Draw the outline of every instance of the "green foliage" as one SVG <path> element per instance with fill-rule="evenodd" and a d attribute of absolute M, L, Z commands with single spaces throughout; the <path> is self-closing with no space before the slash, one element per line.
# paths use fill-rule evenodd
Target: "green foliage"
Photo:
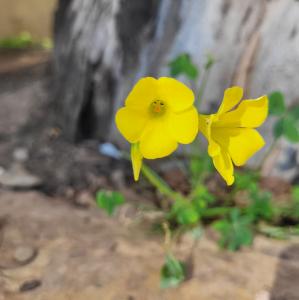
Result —
<path fill-rule="evenodd" d="M 279 137 L 283 136 L 291 142 L 295 143 L 299 141 L 299 130 L 298 121 L 296 120 L 291 116 L 287 116 L 278 120 L 274 127 L 274 134 L 275 138 L 279 138 Z"/>
<path fill-rule="evenodd" d="M 192 225 L 196 224 L 199 220 L 199 215 L 192 203 L 192 202 L 185 200 L 181 199 L 183 200 L 176 200 L 173 206 L 169 215 L 170 220 L 171 219 L 175 219 L 179 225 Z"/>
<path fill-rule="evenodd" d="M 170 71 L 170 73 L 172 77 L 176 77 L 180 75 L 185 75 L 188 79 L 193 80 L 197 79 L 198 75 L 199 77 L 199 72 L 197 67 L 196 66 L 192 61 L 190 55 L 186 53 L 183 53 L 178 56 L 173 60 L 169 63 Z"/>
<path fill-rule="evenodd" d="M 299 185 L 295 185 L 292 189 L 292 196 L 293 200 L 298 202 L 299 204 Z"/>
<path fill-rule="evenodd" d="M 0 40 L 0 49 L 4 49 L 9 50 L 16 49 L 20 50 L 23 49 L 34 48 L 34 47 L 46 49 L 52 49 L 53 47 L 53 43 L 51 39 L 49 38 L 45 38 L 40 41 L 34 41 L 30 33 L 26 32 L 24 32 L 18 35 L 1 39 Z"/>
<path fill-rule="evenodd" d="M 289 113 L 291 117 L 292 118 L 297 121 L 299 121 L 299 105 L 295 105 L 297 106 L 291 107 L 291 108 L 289 112 Z"/>
<path fill-rule="evenodd" d="M 121 205 L 125 202 L 123 195 L 121 193 L 112 191 L 98 191 L 96 195 L 96 202 L 98 206 L 106 211 L 108 215 L 112 216 L 114 212 L 117 207 Z"/>
<path fill-rule="evenodd" d="M 281 137 L 284 137 L 291 142 L 295 143 L 299 142 L 299 106 L 296 106 L 290 109 L 286 108 L 284 96 L 281 92 L 277 91 L 269 95 L 269 111 L 270 115 L 280 116 L 275 124 L 273 130 L 274 137 L 277 139 Z"/>
<path fill-rule="evenodd" d="M 297 185 L 292 188 L 292 202 L 290 212 L 291 217 L 296 218 L 294 219 L 299 220 L 299 185 Z"/>
<path fill-rule="evenodd" d="M 281 116 L 286 110 L 284 95 L 280 92 L 279 91 L 275 91 L 268 96 L 269 100 L 269 113 L 270 115 L 274 115 Z"/>
<path fill-rule="evenodd" d="M 228 219 L 223 219 L 215 222 L 213 226 L 220 234 L 221 236 L 219 240 L 219 244 L 222 248 L 226 248 L 231 251 L 235 251 L 239 249 L 244 245 L 251 245 L 253 240 L 252 221 L 253 221 L 251 217 L 247 215 L 241 215 L 239 208 L 234 208 L 229 215 Z"/>
<path fill-rule="evenodd" d="M 272 219 L 274 212 L 274 211 L 271 200 L 272 196 L 271 193 L 267 192 L 260 191 L 257 186 L 258 185 L 252 185 L 250 189 L 249 196 L 250 194 L 250 204 L 246 209 L 246 213 L 250 216 L 251 216 L 254 221 L 263 220 L 268 220 L 268 221 Z"/>
<path fill-rule="evenodd" d="M 254 189 L 259 179 L 259 174 L 258 174 L 255 172 L 250 171 L 244 172 L 240 172 L 236 171 L 235 174 L 235 180 L 234 185 L 233 187 L 235 191 L 242 190 L 247 190 L 251 188 L 253 188 Z"/>
<path fill-rule="evenodd" d="M 168 254 L 165 259 L 165 263 L 161 269 L 160 278 L 160 284 L 161 288 L 165 288 L 174 287 L 178 286 L 181 282 L 185 280 L 185 268 L 184 264 L 176 259 L 173 255 L 169 254 Z"/>
<path fill-rule="evenodd" d="M 206 187 L 202 185 L 199 185 L 194 188 L 192 196 L 192 200 L 193 208 L 195 209 L 199 216 L 205 215 L 204 214 L 204 213 L 208 208 L 209 205 L 214 203 L 216 199 L 214 195 L 209 192 Z"/>
<path fill-rule="evenodd" d="M 212 173 L 214 169 L 213 165 L 212 160 L 206 151 L 205 153 L 199 155 L 195 157 L 191 157 L 190 162 L 190 169 L 192 185 L 196 187 L 198 183 L 199 179 L 201 179 L 206 175 Z"/>
<path fill-rule="evenodd" d="M 26 32 L 24 32 L 19 35 L 18 36 L 5 38 L 0 40 L 0 48 L 5 49 L 22 49 L 31 47 L 33 45 L 33 41 L 31 36 L 30 33 Z"/>

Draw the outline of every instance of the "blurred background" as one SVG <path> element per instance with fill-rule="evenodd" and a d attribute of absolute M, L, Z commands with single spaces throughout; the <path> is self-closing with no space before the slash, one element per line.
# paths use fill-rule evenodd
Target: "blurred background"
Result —
<path fill-rule="evenodd" d="M 176 299 L 267 300 L 298 299 L 299 261 L 298 243 L 299 221 L 299 126 L 298 119 L 299 91 L 298 87 L 299 53 L 299 2 L 294 0 L 49 0 L 0 0 L 0 299 L 102 299 L 129 300 Z M 115 128 L 114 116 L 134 84 L 143 76 L 175 76 L 196 91 L 203 82 L 205 87 L 199 109 L 203 113 L 215 112 L 221 101 L 224 90 L 233 85 L 243 86 L 247 100 L 266 94 L 271 96 L 271 114 L 260 130 L 266 141 L 266 146 L 249 161 L 247 168 L 242 169 L 235 189 L 228 189 L 216 173 L 209 172 L 203 183 L 215 200 L 214 206 L 225 204 L 230 194 L 235 198 L 228 205 L 242 210 L 252 191 L 245 190 L 254 180 L 248 174 L 256 174 L 254 185 L 271 200 L 271 214 L 264 217 L 263 212 L 270 211 L 268 204 L 259 209 L 259 218 L 252 223 L 254 239 L 249 247 L 243 247 L 237 252 L 222 250 L 217 246 L 218 234 L 212 227 L 215 217 L 203 219 L 205 231 L 196 247 L 189 231 L 184 232 L 172 247 L 177 257 L 187 263 L 183 282 L 172 289 L 160 289 L 160 269 L 164 261 L 165 252 L 161 227 L 161 215 L 172 206 L 143 178 L 137 183 L 133 182 L 130 162 L 121 158 L 120 150 L 128 150 L 128 145 Z M 156 171 L 175 191 L 188 194 L 191 188 L 188 175 L 182 169 L 181 164 L 167 158 L 150 164 Z M 125 201 L 110 218 L 96 206 L 98 191 L 116 191 Z M 190 67 L 196 70 L 196 76 L 190 75 Z"/>

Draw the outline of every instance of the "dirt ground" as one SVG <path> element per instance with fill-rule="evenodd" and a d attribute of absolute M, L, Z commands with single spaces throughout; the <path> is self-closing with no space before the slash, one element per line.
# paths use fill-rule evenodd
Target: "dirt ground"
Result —
<path fill-rule="evenodd" d="M 46 108 L 50 83 L 50 71 L 46 62 L 34 56 L 22 65 L 22 70 L 10 72 L 9 63 L 0 73 L 0 173 L 9 173 L 8 184 L 16 178 L 27 179 L 22 188 L 15 189 L 3 184 L 0 188 L 0 300 L 24 300 L 28 299 L 47 300 L 97 300 L 271 300 L 299 300 L 299 241 L 278 241 L 260 237 L 256 238 L 253 246 L 236 253 L 219 250 L 212 232 L 207 231 L 190 258 L 190 250 L 194 242 L 191 235 L 185 234 L 173 250 L 179 258 L 190 262 L 190 277 L 177 288 L 164 290 L 159 289 L 159 271 L 164 259 L 163 237 L 150 230 L 153 214 L 149 209 L 152 205 L 148 200 L 149 194 L 139 195 L 137 189 L 128 189 L 124 163 L 120 163 L 98 154 L 96 141 L 88 141 L 75 146 L 64 141 L 53 124 Z M 93 193 L 102 187 L 119 189 L 125 194 L 127 201 L 111 219 L 94 205 Z M 30 186 L 28 178 L 40 180 Z"/>

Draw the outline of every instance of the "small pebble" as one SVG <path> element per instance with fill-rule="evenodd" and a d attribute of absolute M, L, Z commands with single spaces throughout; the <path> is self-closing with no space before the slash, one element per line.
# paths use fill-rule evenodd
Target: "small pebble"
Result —
<path fill-rule="evenodd" d="M 37 250 L 30 246 L 21 246 L 17 248 L 14 253 L 14 257 L 15 261 L 23 265 L 33 261 L 37 254 Z"/>
<path fill-rule="evenodd" d="M 34 289 L 38 287 L 42 284 L 40 280 L 34 279 L 35 280 L 26 281 L 21 285 L 19 290 L 21 291 L 19 292 L 26 292 Z"/>

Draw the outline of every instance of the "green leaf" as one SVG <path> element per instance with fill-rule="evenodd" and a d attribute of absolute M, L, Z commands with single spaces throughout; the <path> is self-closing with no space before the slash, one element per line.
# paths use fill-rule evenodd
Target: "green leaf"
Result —
<path fill-rule="evenodd" d="M 239 249 L 244 245 L 251 245 L 253 240 L 252 223 L 252 218 L 249 216 L 244 215 L 244 216 L 241 215 L 239 209 L 235 208 L 231 212 L 227 219 L 219 220 L 214 223 L 213 228 L 219 232 L 221 236 L 218 242 L 222 248 L 226 248 L 231 251 L 235 251 Z"/>
<path fill-rule="evenodd" d="M 289 113 L 289 114 L 291 117 L 292 118 L 297 121 L 299 121 L 299 105 L 297 105 L 292 107 L 291 106 Z"/>
<path fill-rule="evenodd" d="M 275 124 L 273 128 L 273 133 L 275 138 L 277 139 L 283 135 L 284 129 L 284 119 L 279 119 Z"/>
<path fill-rule="evenodd" d="M 196 224 L 199 220 L 199 215 L 196 209 L 192 204 L 191 202 L 187 202 L 186 200 L 177 200 L 173 206 L 172 207 L 170 214 L 170 218 L 174 217 L 179 224 L 184 225 L 191 225 Z"/>
<path fill-rule="evenodd" d="M 296 185 L 292 187 L 292 198 L 299 203 L 299 185 Z"/>
<path fill-rule="evenodd" d="M 235 172 L 235 176 L 234 189 L 237 190 L 249 190 L 255 187 L 252 186 L 256 185 L 259 179 L 259 174 L 252 172 L 248 171 L 243 173 L 239 172 Z"/>
<path fill-rule="evenodd" d="M 106 191 L 98 191 L 96 195 L 96 202 L 98 206 L 106 211 L 108 215 L 112 216 L 114 212 L 116 208 L 116 207 L 122 205 L 125 201 L 123 195 L 118 192 Z"/>
<path fill-rule="evenodd" d="M 201 178 L 203 174 L 208 174 L 213 172 L 214 171 L 214 167 L 212 161 L 212 160 L 208 154 L 209 153 L 204 153 L 195 157 L 191 157 L 190 162 L 190 168 L 192 179 L 192 181 L 193 185 L 197 185 L 199 177 L 200 178 Z"/>
<path fill-rule="evenodd" d="M 277 91 L 275 91 L 268 96 L 269 100 L 269 114 L 271 115 L 275 115 L 279 116 L 283 114 L 286 110 L 284 96 L 281 92 Z"/>
<path fill-rule="evenodd" d="M 165 259 L 165 263 L 161 269 L 160 278 L 160 284 L 161 288 L 164 288 L 175 287 L 185 280 L 185 268 L 184 264 L 176 259 L 173 255 L 169 254 L 168 254 Z"/>
<path fill-rule="evenodd" d="M 299 142 L 299 130 L 298 121 L 291 116 L 290 115 L 285 117 L 278 120 L 274 127 L 274 134 L 275 138 L 279 138 L 279 137 L 283 136 L 291 142 L 294 143 Z"/>
<path fill-rule="evenodd" d="M 33 41 L 31 36 L 30 33 L 26 32 L 24 32 L 18 35 L 19 36 L 4 38 L 5 39 L 0 39 L 0 48 L 7 49 L 22 49 L 27 48 L 33 45 Z"/>
<path fill-rule="evenodd" d="M 253 220 L 257 221 L 260 220 L 271 220 L 274 214 L 274 209 L 271 200 L 272 196 L 271 193 L 261 191 L 258 189 L 254 190 L 251 190 L 250 195 L 250 201 L 251 201 L 250 205 L 246 208 L 246 212 L 250 215 L 252 216 Z"/>
<path fill-rule="evenodd" d="M 188 78 L 192 80 L 194 80 L 198 77 L 199 73 L 198 69 L 193 63 L 189 54 L 185 53 L 184 53 L 178 56 L 177 56 L 177 57 L 169 63 L 170 71 L 170 73 L 172 77 L 176 77 L 180 75 L 184 75 Z"/>
<path fill-rule="evenodd" d="M 283 135 L 291 142 L 299 142 L 299 126 L 297 126 L 297 121 L 292 118 L 288 117 L 290 118 L 285 118 L 283 122 Z"/>

